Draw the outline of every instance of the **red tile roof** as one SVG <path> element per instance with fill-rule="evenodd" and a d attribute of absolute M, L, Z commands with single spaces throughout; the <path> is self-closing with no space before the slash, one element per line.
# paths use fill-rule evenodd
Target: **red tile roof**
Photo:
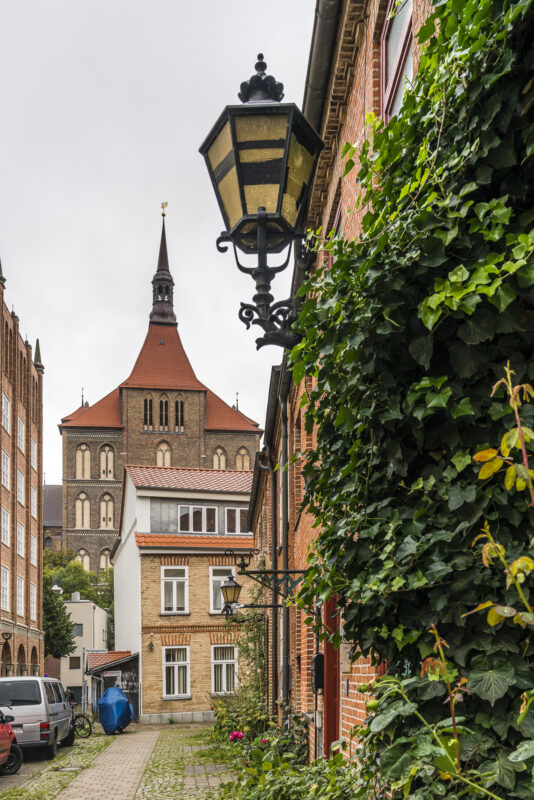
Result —
<path fill-rule="evenodd" d="M 181 489 L 196 491 L 249 493 L 252 485 L 253 472 L 245 471 L 202 469 L 185 469 L 169 467 L 126 466 L 126 471 L 134 484 L 138 488 Z"/>
<path fill-rule="evenodd" d="M 206 388 L 196 377 L 181 342 L 176 325 L 170 325 L 150 324 L 144 343 L 129 378 L 121 384 L 121 387 L 158 389 L 192 390 L 205 390 Z"/>
<path fill-rule="evenodd" d="M 131 655 L 131 651 L 108 651 L 104 653 L 88 653 L 88 668 L 89 670 L 121 660 Z"/>
<path fill-rule="evenodd" d="M 254 540 L 252 536 L 233 536 L 229 535 L 221 536 L 210 535 L 180 534 L 136 533 L 136 543 L 138 547 L 175 547 L 183 549 L 218 549 L 223 550 L 236 548 L 254 550 Z"/>
<path fill-rule="evenodd" d="M 140 388 L 170 390 L 201 391 L 206 392 L 206 430 L 261 432 L 257 423 L 227 404 L 199 381 L 196 377 L 181 342 L 177 329 L 174 325 L 164 325 L 151 323 L 147 335 L 131 374 L 128 379 L 106 396 L 91 406 L 78 408 L 74 412 L 62 419 L 60 427 L 122 428 L 120 392 L 121 388 Z"/>

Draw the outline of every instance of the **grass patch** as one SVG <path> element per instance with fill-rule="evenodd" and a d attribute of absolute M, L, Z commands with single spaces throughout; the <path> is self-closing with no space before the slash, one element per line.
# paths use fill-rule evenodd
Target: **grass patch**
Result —
<path fill-rule="evenodd" d="M 219 743 L 211 743 L 211 745 L 205 749 L 191 752 L 187 754 L 191 762 L 202 764 L 212 763 L 213 764 L 225 764 L 235 762 L 236 750 Z"/>

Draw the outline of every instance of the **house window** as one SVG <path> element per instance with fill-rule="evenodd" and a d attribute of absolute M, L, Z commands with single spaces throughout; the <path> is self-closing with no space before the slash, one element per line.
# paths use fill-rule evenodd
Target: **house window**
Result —
<path fill-rule="evenodd" d="M 81 668 L 81 657 L 79 656 L 70 656 L 69 659 L 69 669 L 75 670 L 76 669 L 77 670 Z"/>
<path fill-rule="evenodd" d="M 17 554 L 23 557 L 24 555 L 24 525 L 20 522 L 17 521 L 17 525 L 16 546 Z"/>
<path fill-rule="evenodd" d="M 163 669 L 164 697 L 183 697 L 189 695 L 189 647 L 163 647 Z"/>
<path fill-rule="evenodd" d="M 226 468 L 226 455 L 224 449 L 221 447 L 217 447 L 213 455 L 213 468 L 221 470 Z"/>
<path fill-rule="evenodd" d="M 168 443 L 162 441 L 158 446 L 156 452 L 156 465 L 162 467 L 166 467 L 171 466 L 171 449 Z"/>
<path fill-rule="evenodd" d="M 179 533 L 217 533 L 217 507 L 193 506 L 179 506 Z"/>
<path fill-rule="evenodd" d="M 187 567 L 161 567 L 161 614 L 167 614 L 188 613 L 188 571 Z"/>
<path fill-rule="evenodd" d="M 235 569 L 232 567 L 210 567 L 210 613 L 221 613 L 224 603 L 221 590 L 221 585 L 230 576 L 235 576 Z"/>
<path fill-rule="evenodd" d="M 144 429 L 151 429 L 153 426 L 153 401 L 149 398 L 144 398 Z"/>
<path fill-rule="evenodd" d="M 10 433 L 10 401 L 6 394 L 2 392 L 2 425 L 8 434 Z"/>
<path fill-rule="evenodd" d="M 217 694 L 229 694 L 235 692 L 237 681 L 237 647 L 233 645 L 214 645 L 212 648 L 212 693 Z"/>
<path fill-rule="evenodd" d="M 86 493 L 82 492 L 78 496 L 75 503 L 75 528 L 90 528 L 90 504 L 89 499 Z"/>
<path fill-rule="evenodd" d="M 396 0 L 390 0 L 381 37 L 381 73 L 382 95 L 382 112 L 386 123 L 398 113 L 402 105 L 405 89 L 405 83 L 413 78 L 412 25 L 412 0 L 405 0 L 401 3 Z"/>
<path fill-rule="evenodd" d="M 10 514 L 8 510 L 3 507 L 1 509 L 1 540 L 4 545 L 10 546 Z"/>
<path fill-rule="evenodd" d="M 5 450 L 2 450 L 2 483 L 6 488 L 10 489 L 10 458 L 8 454 Z"/>
<path fill-rule="evenodd" d="M 17 574 L 17 586 L 16 605 L 17 615 L 22 616 L 24 615 L 24 578 Z"/>
<path fill-rule="evenodd" d="M 18 415 L 17 422 L 17 445 L 20 451 L 24 453 L 25 426 L 23 419 Z"/>
<path fill-rule="evenodd" d="M 17 499 L 20 504 L 24 506 L 24 475 L 21 471 L 17 469 Z"/>
<path fill-rule="evenodd" d="M 83 635 L 83 624 L 81 623 L 74 623 L 72 629 L 72 633 L 74 637 L 82 637 Z"/>
<path fill-rule="evenodd" d="M 100 556 L 99 569 L 102 570 L 107 569 L 111 566 L 110 557 L 110 552 L 111 552 L 109 548 L 105 548 L 101 553 Z"/>
<path fill-rule="evenodd" d="M 247 449 L 245 447 L 241 447 L 238 451 L 236 457 L 236 470 L 245 471 L 250 471 L 250 456 Z"/>
<path fill-rule="evenodd" d="M 247 526 L 248 509 L 244 508 L 226 508 L 226 534 L 238 534 L 249 533 Z"/>
<path fill-rule="evenodd" d="M 77 553 L 75 559 L 81 563 L 85 571 L 90 571 L 90 558 L 89 554 L 85 549 L 81 548 Z"/>
<path fill-rule="evenodd" d="M 76 448 L 76 479 L 90 479 L 91 475 L 91 453 L 89 447 L 83 443 Z"/>
<path fill-rule="evenodd" d="M 34 584 L 30 584 L 30 621 L 37 621 L 37 613 L 36 592 L 36 587 Z"/>
<path fill-rule="evenodd" d="M 37 519 L 37 489 L 33 486 L 30 488 L 31 514 L 34 519 Z"/>
<path fill-rule="evenodd" d="M 100 478 L 112 480 L 114 475 L 114 451 L 112 447 L 106 444 L 100 451 Z"/>
<path fill-rule="evenodd" d="M 168 400 L 161 399 L 159 403 L 159 425 L 160 429 L 168 430 Z"/>
<path fill-rule="evenodd" d="M 114 503 L 111 495 L 106 494 L 101 498 L 100 505 L 100 529 L 110 529 L 114 527 L 113 515 L 114 513 Z"/>
<path fill-rule="evenodd" d="M 9 611 L 9 593 L 10 589 L 9 585 L 10 579 L 10 573 L 7 567 L 1 566 L 1 606 L 2 610 Z"/>
<path fill-rule="evenodd" d="M 184 432 L 185 427 L 184 406 L 184 402 L 181 400 L 177 400 L 175 403 L 175 427 L 176 431 Z"/>
<path fill-rule="evenodd" d="M 30 538 L 30 562 L 32 566 L 37 566 L 37 537 L 31 533 Z"/>
<path fill-rule="evenodd" d="M 37 442 L 32 436 L 30 441 L 31 461 L 31 467 L 35 470 L 37 470 Z"/>

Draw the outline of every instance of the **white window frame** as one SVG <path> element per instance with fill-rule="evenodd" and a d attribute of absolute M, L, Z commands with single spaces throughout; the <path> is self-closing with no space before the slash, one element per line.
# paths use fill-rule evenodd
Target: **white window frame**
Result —
<path fill-rule="evenodd" d="M 191 697 L 191 690 L 190 683 L 191 679 L 190 658 L 190 647 L 187 645 L 178 645 L 176 646 L 171 645 L 162 647 L 162 695 L 163 699 L 181 699 Z M 186 666 L 187 672 L 187 687 L 186 694 L 178 694 L 170 695 L 166 694 L 166 667 L 170 666 Z M 187 657 L 186 661 L 180 662 L 175 662 L 172 664 L 166 664 L 165 657 L 166 651 L 170 649 L 181 649 L 186 651 Z M 175 681 L 176 685 L 178 682 L 176 679 Z"/>
<path fill-rule="evenodd" d="M 1 594 L 0 605 L 2 610 L 9 611 L 10 609 L 10 571 L 8 567 L 2 566 L 1 569 Z"/>
<path fill-rule="evenodd" d="M 17 554 L 24 558 L 24 541 L 25 531 L 23 523 L 17 520 L 16 548 Z"/>
<path fill-rule="evenodd" d="M 251 535 L 251 532 L 247 530 L 242 532 L 241 527 L 241 511 L 247 512 L 246 508 L 235 507 L 233 506 L 225 507 L 225 534 L 231 536 L 236 536 Z M 236 525 L 237 531 L 230 533 L 228 531 L 228 511 L 232 511 L 230 510 L 236 511 Z"/>
<path fill-rule="evenodd" d="M 230 643 L 218 644 L 211 645 L 211 694 L 218 696 L 227 696 L 235 694 L 238 686 L 238 650 L 237 645 Z M 226 685 L 226 670 L 223 670 L 223 678 L 224 690 L 219 692 L 215 691 L 215 664 L 234 664 L 234 688 L 230 691 L 227 690 Z M 215 661 L 214 656 L 216 647 L 233 647 L 234 651 L 234 657 L 231 661 L 223 660 Z"/>
<path fill-rule="evenodd" d="M 17 584 L 16 607 L 16 612 L 17 616 L 24 617 L 24 580 L 23 576 L 17 575 Z"/>
<path fill-rule="evenodd" d="M 30 562 L 32 566 L 37 566 L 37 537 L 31 533 L 30 538 Z"/>
<path fill-rule="evenodd" d="M 37 588 L 35 584 L 30 583 L 30 621 L 37 621 Z"/>
<path fill-rule="evenodd" d="M 220 615 L 224 604 L 224 598 L 222 601 L 221 609 L 215 609 L 214 604 L 215 595 L 214 590 L 214 580 L 219 580 L 220 576 L 216 578 L 213 571 L 220 569 L 229 570 L 232 576 L 235 578 L 235 567 L 231 566 L 219 565 L 209 566 L 209 575 L 210 585 L 209 589 L 210 599 L 210 614 L 215 614 Z"/>
<path fill-rule="evenodd" d="M 1 509 L 1 540 L 4 545 L 10 547 L 10 513 L 7 509 L 2 506 Z"/>
<path fill-rule="evenodd" d="M 25 500 L 24 496 L 25 492 L 25 486 L 24 473 L 19 469 L 17 469 L 17 500 L 23 507 L 25 504 Z"/>
<path fill-rule="evenodd" d="M 37 491 L 36 487 L 30 486 L 30 500 L 31 516 L 35 519 L 37 519 Z"/>
<path fill-rule="evenodd" d="M 37 443 L 35 439 L 31 436 L 30 443 L 30 455 L 31 467 L 37 472 Z"/>
<path fill-rule="evenodd" d="M 189 583 L 188 566 L 184 565 L 165 565 L 160 568 L 161 600 L 161 605 L 160 614 L 166 616 L 181 615 L 185 615 L 189 614 Z M 165 576 L 165 569 L 179 569 L 184 570 L 184 579 L 172 578 L 166 579 L 174 582 L 183 581 L 185 585 L 184 594 L 184 605 L 185 607 L 183 611 L 174 610 L 170 611 L 165 610 L 164 592 Z M 173 605 L 176 606 L 176 593 L 174 588 L 173 591 Z"/>
<path fill-rule="evenodd" d="M 177 522 L 178 534 L 207 535 L 218 535 L 218 506 L 207 506 L 183 504 L 178 504 L 178 515 Z M 202 508 L 202 531 L 194 531 L 192 528 L 192 522 L 193 508 Z M 181 509 L 189 509 L 189 531 L 183 531 L 180 529 Z M 215 510 L 215 531 L 207 531 L 207 509 Z"/>
<path fill-rule="evenodd" d="M 10 458 L 8 453 L 3 449 L 2 450 L 1 480 L 3 485 L 10 490 Z"/>
<path fill-rule="evenodd" d="M 9 435 L 10 433 L 10 408 L 11 402 L 8 396 L 2 391 L 2 426 Z"/>
<path fill-rule="evenodd" d="M 17 446 L 20 451 L 24 454 L 25 427 L 25 422 L 19 415 L 17 418 Z"/>

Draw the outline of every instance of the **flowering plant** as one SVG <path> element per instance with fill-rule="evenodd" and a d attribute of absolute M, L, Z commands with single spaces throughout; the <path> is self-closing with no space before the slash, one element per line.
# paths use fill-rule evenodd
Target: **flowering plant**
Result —
<path fill-rule="evenodd" d="M 237 740 L 241 740 L 243 738 L 244 734 L 243 732 L 236 730 L 230 734 L 229 739 L 232 743 L 233 742 Z"/>

